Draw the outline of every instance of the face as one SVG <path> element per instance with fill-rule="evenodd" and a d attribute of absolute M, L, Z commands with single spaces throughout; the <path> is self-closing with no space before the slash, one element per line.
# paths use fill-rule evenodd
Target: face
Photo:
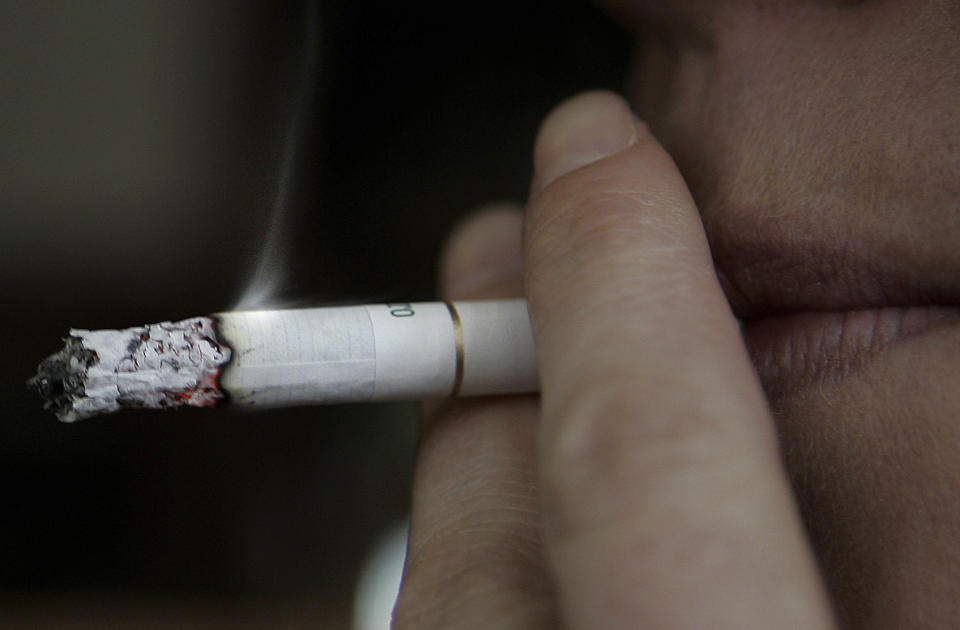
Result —
<path fill-rule="evenodd" d="M 719 274 L 735 312 L 746 321 L 745 338 L 778 420 L 788 465 L 812 537 L 844 617 L 894 620 L 909 613 L 898 606 L 943 605 L 960 571 L 953 541 L 960 539 L 959 480 L 960 402 L 956 376 L 960 370 L 960 66 L 960 3 L 944 1 L 673 1 L 609 0 L 610 10 L 638 32 L 639 45 L 629 89 L 636 108 L 674 157 L 698 201 Z"/>

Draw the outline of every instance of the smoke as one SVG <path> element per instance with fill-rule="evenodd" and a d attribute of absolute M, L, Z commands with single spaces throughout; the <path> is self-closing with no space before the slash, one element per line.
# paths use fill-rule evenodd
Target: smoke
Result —
<path fill-rule="evenodd" d="M 298 90 L 283 142 L 282 152 L 266 237 L 249 281 L 240 297 L 230 310 L 253 310 L 277 305 L 277 296 L 285 281 L 288 268 L 287 245 L 290 241 L 290 194 L 302 149 L 304 129 L 314 108 L 319 50 L 318 35 L 318 0 L 308 0 L 306 7 L 305 28 Z"/>

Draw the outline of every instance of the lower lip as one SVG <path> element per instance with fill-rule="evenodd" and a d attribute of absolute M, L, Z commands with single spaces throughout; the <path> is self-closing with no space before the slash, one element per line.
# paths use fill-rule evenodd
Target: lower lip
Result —
<path fill-rule="evenodd" d="M 746 322 L 743 327 L 744 338 L 755 366 L 770 396 L 780 396 L 801 390 L 812 385 L 822 385 L 837 381 L 868 363 L 886 348 L 904 339 L 925 333 L 935 328 L 960 321 L 960 309 L 943 307 L 891 307 L 842 312 L 812 312 L 777 316 Z"/>

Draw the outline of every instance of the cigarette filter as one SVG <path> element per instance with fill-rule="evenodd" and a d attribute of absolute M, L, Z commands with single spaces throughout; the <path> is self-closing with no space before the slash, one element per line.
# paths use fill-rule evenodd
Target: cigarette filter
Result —
<path fill-rule="evenodd" d="M 228 312 L 119 330 L 70 330 L 63 349 L 40 362 L 37 375 L 28 381 L 63 422 L 69 422 L 126 408 L 166 408 L 228 404 L 252 407 L 266 407 L 389 400 L 407 400 L 441 396 L 502 394 L 538 391 L 538 375 L 534 345 L 525 301 L 513 300 L 386 304 L 299 309 Z"/>

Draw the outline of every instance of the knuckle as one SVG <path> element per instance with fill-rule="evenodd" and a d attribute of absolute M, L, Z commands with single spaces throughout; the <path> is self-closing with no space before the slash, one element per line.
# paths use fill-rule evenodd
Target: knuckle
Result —
<path fill-rule="evenodd" d="M 550 519 L 553 531 L 563 537 L 577 536 L 587 530 L 633 517 L 664 496 L 681 490 L 716 466 L 720 431 L 703 404 L 696 400 L 676 396 L 652 405 L 641 399 L 636 381 L 623 381 L 573 392 L 558 403 L 558 411 L 545 418 L 544 437 L 541 447 L 541 495 L 546 517 Z M 730 452 L 720 447 L 719 452 Z"/>

